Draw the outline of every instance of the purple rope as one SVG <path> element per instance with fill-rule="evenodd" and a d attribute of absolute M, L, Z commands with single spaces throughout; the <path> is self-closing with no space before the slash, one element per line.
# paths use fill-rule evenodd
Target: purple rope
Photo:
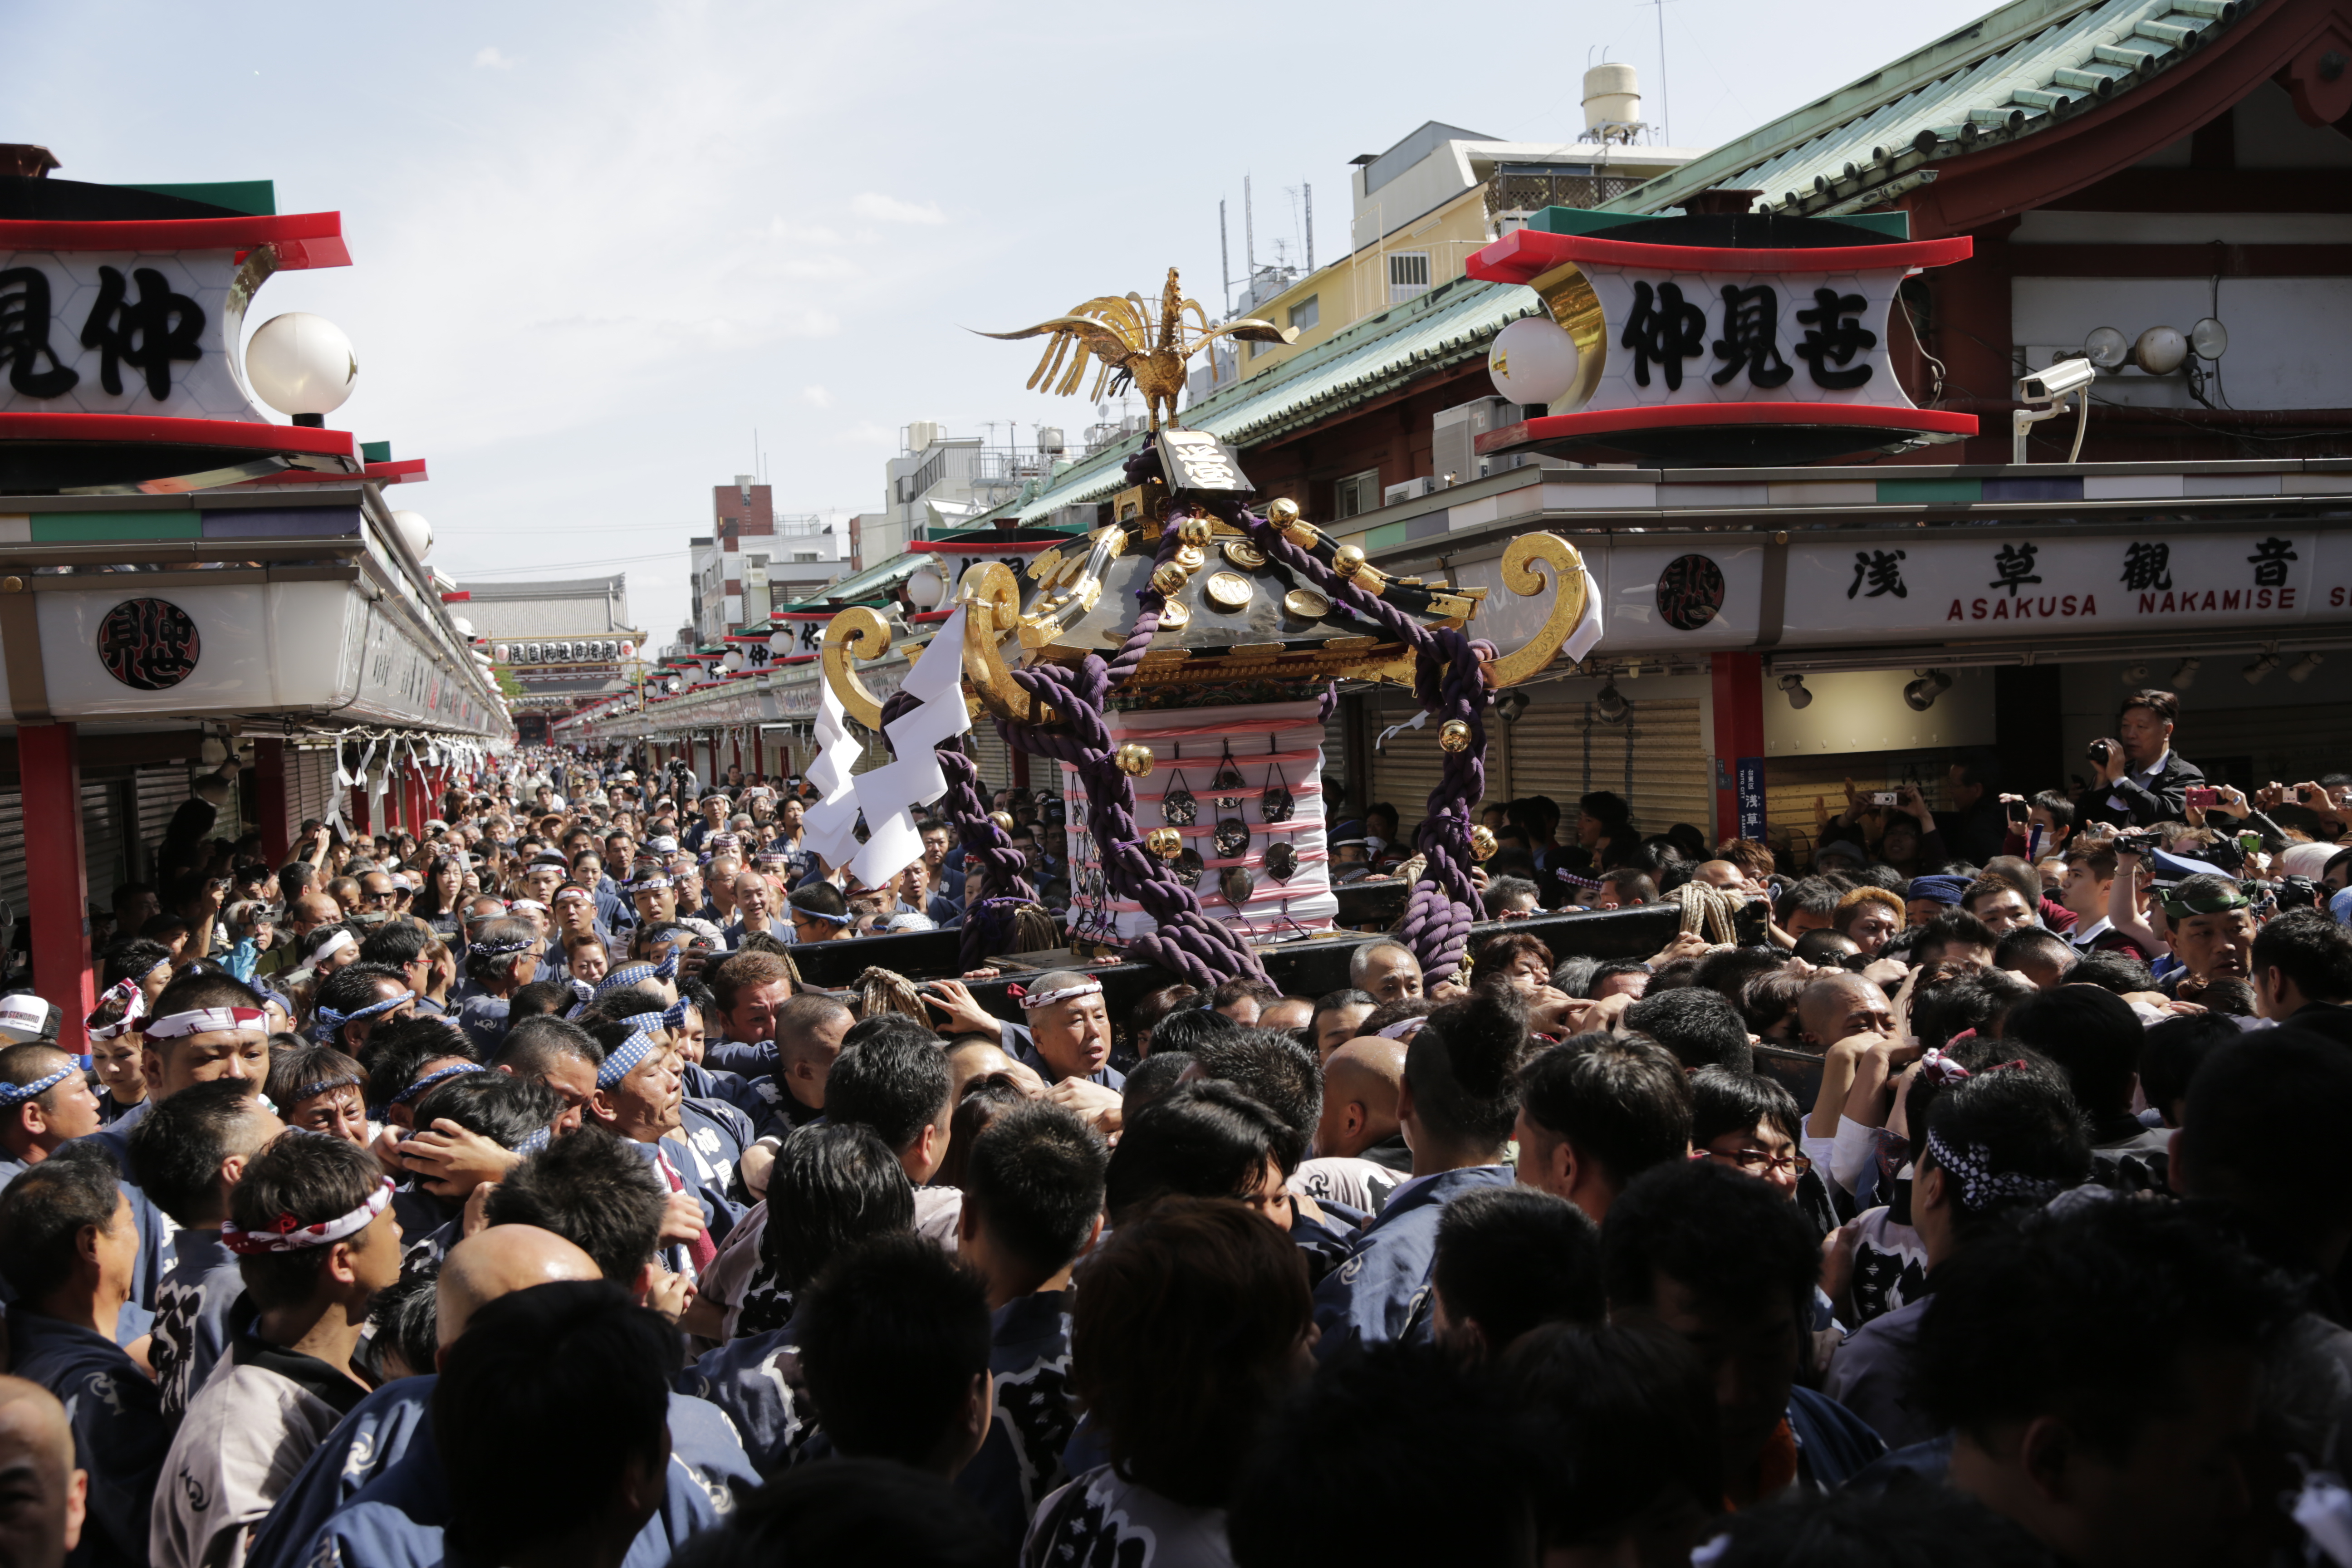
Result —
<path fill-rule="evenodd" d="M 968 862 L 976 861 L 982 868 L 983 904 L 967 910 L 961 927 L 961 965 L 967 971 L 982 966 L 991 945 L 1001 947 L 1013 929 L 1013 903 L 1002 901 L 1035 902 L 1036 893 L 1026 878 L 1026 859 L 994 822 L 981 790 L 977 764 L 963 750 L 961 736 L 935 747 L 935 755 L 949 783 L 940 805 L 957 826 L 959 840 Z M 881 721 L 887 726 L 919 705 L 909 693 L 893 692 L 881 707 Z M 961 648 L 947 651 L 961 661 Z M 985 900 L 999 900 L 989 908 Z"/>
<path fill-rule="evenodd" d="M 1491 643 L 1469 638 L 1458 630 L 1427 628 L 1401 609 L 1335 573 L 1315 555 L 1290 542 L 1267 521 L 1231 500 L 1204 500 L 1203 509 L 1247 533 L 1262 552 L 1329 595 L 1337 607 L 1415 649 L 1415 698 L 1439 724 L 1460 719 L 1470 730 L 1470 743 L 1462 752 L 1445 752 L 1440 783 L 1430 794 L 1415 846 L 1427 859 L 1398 932 L 1433 980 L 1452 974 L 1463 963 L 1471 923 L 1484 917 L 1483 901 L 1470 879 L 1472 808 L 1484 795 L 1485 710 L 1490 700 L 1481 664 L 1497 652 Z M 1336 690 L 1326 693 L 1326 715 Z"/>

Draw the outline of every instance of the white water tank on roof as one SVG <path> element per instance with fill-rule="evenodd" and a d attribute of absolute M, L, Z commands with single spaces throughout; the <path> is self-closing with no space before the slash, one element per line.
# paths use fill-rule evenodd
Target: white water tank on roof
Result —
<path fill-rule="evenodd" d="M 1589 68 L 1583 76 L 1583 104 L 1587 132 L 1594 131 L 1605 124 L 1631 124 L 1640 121 L 1641 101 L 1635 69 L 1630 63 L 1610 62 Z"/>

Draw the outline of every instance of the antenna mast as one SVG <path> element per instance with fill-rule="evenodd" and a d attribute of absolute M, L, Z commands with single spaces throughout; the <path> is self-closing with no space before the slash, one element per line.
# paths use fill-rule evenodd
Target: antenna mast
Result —
<path fill-rule="evenodd" d="M 1305 228 L 1306 269 L 1310 275 L 1315 269 L 1313 235 L 1311 184 L 1303 184 Z"/>
<path fill-rule="evenodd" d="M 1254 233 L 1254 204 L 1252 193 L 1251 177 L 1245 174 L 1244 180 L 1245 258 L 1248 283 L 1254 294 L 1256 268 L 1255 259 Z"/>
<path fill-rule="evenodd" d="M 1221 270 L 1223 291 L 1223 317 L 1230 318 L 1233 312 L 1227 227 L 1226 203 L 1222 197 L 1219 204 L 1220 231 Z"/>

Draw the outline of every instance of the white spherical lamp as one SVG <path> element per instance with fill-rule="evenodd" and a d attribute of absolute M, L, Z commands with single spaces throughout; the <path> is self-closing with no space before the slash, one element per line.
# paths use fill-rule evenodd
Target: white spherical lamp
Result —
<path fill-rule="evenodd" d="M 730 672 L 741 671 L 745 667 L 745 658 L 743 653 L 739 648 L 730 648 L 726 654 L 722 662 L 725 669 Z"/>
<path fill-rule="evenodd" d="M 906 585 L 909 601 L 921 612 L 935 609 L 945 596 L 947 583 L 939 572 L 928 566 L 913 574 L 907 581 Z"/>
<path fill-rule="evenodd" d="M 434 541 L 433 530 L 428 521 L 421 514 L 412 510 L 397 510 L 391 512 L 391 519 L 412 554 L 421 561 L 431 550 Z"/>
<path fill-rule="evenodd" d="M 256 331 L 245 348 L 246 377 L 262 401 L 302 425 L 320 425 L 324 416 L 343 405 L 356 386 L 357 365 L 351 342 L 341 330 L 324 318 L 306 312 L 291 312 L 276 317 Z"/>
<path fill-rule="evenodd" d="M 793 650 L 794 642 L 793 634 L 788 630 L 779 629 L 771 634 L 768 645 L 771 654 L 778 658 L 787 657 Z"/>
<path fill-rule="evenodd" d="M 1567 398 L 1578 382 L 1580 353 L 1570 334 L 1548 317 L 1531 316 L 1509 323 L 1493 339 L 1488 354 L 1490 378 L 1499 395 L 1515 403 L 1549 405 Z"/>
<path fill-rule="evenodd" d="M 2186 359 L 2189 346 L 2186 337 L 2177 329 L 2162 325 L 2147 328 L 2136 341 L 2132 353 L 2133 362 L 2143 371 L 2151 374 L 2165 374 L 2178 369 Z"/>

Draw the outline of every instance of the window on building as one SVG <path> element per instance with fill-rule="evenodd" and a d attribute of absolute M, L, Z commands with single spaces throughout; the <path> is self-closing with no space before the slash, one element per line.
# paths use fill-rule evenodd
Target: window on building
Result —
<path fill-rule="evenodd" d="M 811 551 L 795 551 L 793 555 L 793 561 L 796 563 L 811 563 L 818 562 L 820 558 L 817 552 Z"/>
<path fill-rule="evenodd" d="M 1375 468 L 1339 480 L 1335 488 L 1337 518 L 1347 519 L 1379 509 L 1381 491 L 1379 471 Z"/>
<path fill-rule="evenodd" d="M 1286 324 L 1303 332 L 1317 326 L 1319 320 L 1319 295 L 1310 297 L 1288 309 Z"/>
<path fill-rule="evenodd" d="M 1389 300 L 1391 304 L 1410 300 L 1429 289 L 1431 283 L 1430 255 L 1424 252 L 1393 252 L 1388 256 Z"/>

